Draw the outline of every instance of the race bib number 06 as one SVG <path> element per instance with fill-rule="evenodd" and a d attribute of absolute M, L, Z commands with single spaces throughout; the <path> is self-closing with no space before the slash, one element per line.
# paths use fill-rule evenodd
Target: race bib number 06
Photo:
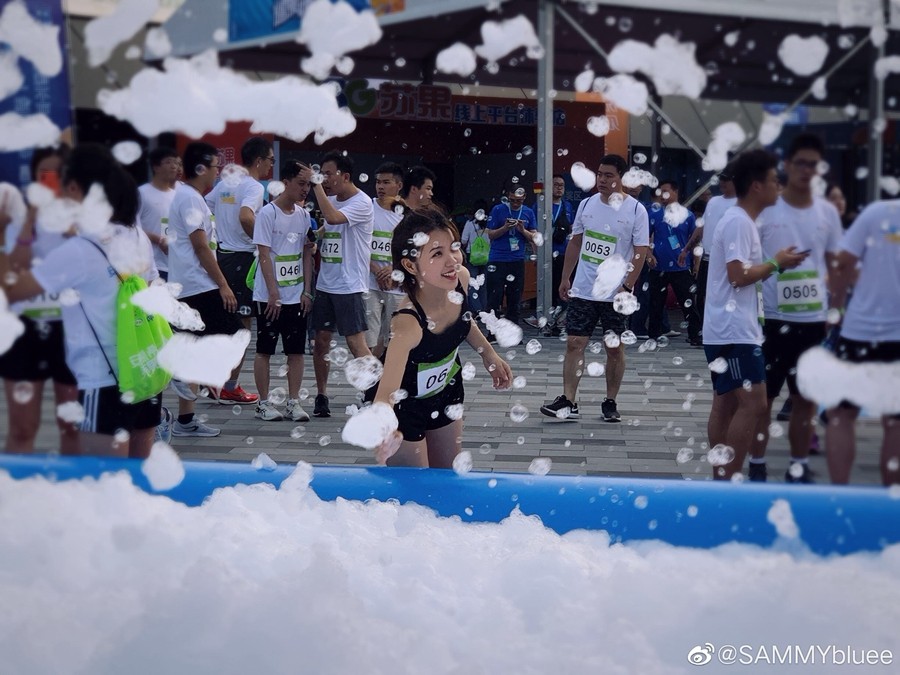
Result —
<path fill-rule="evenodd" d="M 423 363 L 418 365 L 417 380 L 417 399 L 425 398 L 436 395 L 443 390 L 459 369 L 456 359 L 457 349 L 440 361 L 432 363 Z"/>
<path fill-rule="evenodd" d="M 598 264 L 615 253 L 617 245 L 617 238 L 613 236 L 604 234 L 589 230 L 585 230 L 582 242 L 581 257 L 585 261 Z"/>
<path fill-rule="evenodd" d="M 321 243 L 321 258 L 323 262 L 340 264 L 342 261 L 342 240 L 340 232 L 326 232 Z"/>
<path fill-rule="evenodd" d="M 778 308 L 779 312 L 786 313 L 813 312 L 822 310 L 826 299 L 824 286 L 816 270 L 786 271 L 777 277 Z"/>

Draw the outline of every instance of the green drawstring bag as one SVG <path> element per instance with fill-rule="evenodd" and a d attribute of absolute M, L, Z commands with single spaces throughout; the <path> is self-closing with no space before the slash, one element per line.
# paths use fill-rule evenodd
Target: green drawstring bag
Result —
<path fill-rule="evenodd" d="M 120 283 L 116 299 L 116 357 L 118 369 L 117 382 L 124 401 L 134 404 L 151 398 L 162 392 L 169 385 L 172 375 L 158 364 L 158 353 L 172 336 L 172 330 L 167 321 L 160 316 L 149 314 L 132 302 L 132 295 L 148 287 L 144 279 L 138 275 L 130 275 L 124 278 L 116 271 Z M 103 352 L 111 372 L 115 376 L 115 372 L 94 328 L 85 311 L 85 318 Z M 97 244 L 89 239 L 84 239 L 99 250 L 113 270 L 106 252 Z"/>
<path fill-rule="evenodd" d="M 159 351 L 172 336 L 172 331 L 167 321 L 157 315 L 148 314 L 130 300 L 134 294 L 148 287 L 146 283 L 139 275 L 131 275 L 122 279 L 117 296 L 117 355 L 120 393 L 133 397 L 133 403 L 144 401 L 162 392 L 168 386 L 172 375 L 159 365 L 157 358 Z"/>
<path fill-rule="evenodd" d="M 483 235 L 479 234 L 472 241 L 470 247 L 469 262 L 473 265 L 479 266 L 488 264 L 489 259 L 490 245 L 486 231 Z"/>
<path fill-rule="evenodd" d="M 259 256 L 255 257 L 251 266 L 245 278 L 245 284 L 248 289 L 254 290 L 255 284 L 255 279 L 256 273 L 258 266 L 258 257 Z"/>

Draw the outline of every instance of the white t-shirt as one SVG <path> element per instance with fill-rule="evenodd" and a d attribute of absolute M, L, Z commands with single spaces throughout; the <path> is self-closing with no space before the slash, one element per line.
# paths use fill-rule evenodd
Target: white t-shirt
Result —
<path fill-rule="evenodd" d="M 800 209 L 790 206 L 780 196 L 776 204 L 764 210 L 757 219 L 763 259 L 772 258 L 779 251 L 793 245 L 798 251 L 811 250 L 810 255 L 799 267 L 771 276 L 763 282 L 764 311 L 767 319 L 804 323 L 825 322 L 828 306 L 826 253 L 836 253 L 843 233 L 839 215 L 835 207 L 825 199 L 816 197 L 811 207 Z"/>
<path fill-rule="evenodd" d="M 264 186 L 249 175 L 243 175 L 238 185 L 233 188 L 226 185 L 224 181 L 219 181 L 206 196 L 206 201 L 215 218 L 219 246 L 226 251 L 254 252 L 256 248 L 251 237 L 247 236 L 240 222 L 240 211 L 242 207 L 247 207 L 258 213 L 263 206 Z"/>
<path fill-rule="evenodd" d="M 710 252 L 709 271 L 703 329 L 703 343 L 712 345 L 735 344 L 748 344 L 761 345 L 763 341 L 762 329 L 759 321 L 762 308 L 758 296 L 761 292 L 757 283 L 735 289 L 728 280 L 727 263 L 738 260 L 751 266 L 762 263 L 762 250 L 757 225 L 740 206 L 733 206 L 727 210 L 716 227 Z"/>
<path fill-rule="evenodd" d="M 303 253 L 310 227 L 310 217 L 305 208 L 295 206 L 292 214 L 287 214 L 275 204 L 271 203 L 261 209 L 257 216 L 254 231 L 254 243 L 270 247 L 276 281 L 279 287 L 279 297 L 283 305 L 299 304 L 305 288 L 303 262 Z M 258 266 L 254 280 L 253 301 L 267 303 L 270 298 L 261 266 Z"/>
<path fill-rule="evenodd" d="M 62 319 L 61 307 L 58 293 L 49 293 L 45 292 L 36 297 L 14 303 L 10 307 L 10 311 L 18 315 L 22 315 L 36 320 L 49 321 L 57 321 Z M 45 230 L 38 220 L 35 224 L 35 237 L 32 247 L 32 266 L 37 265 L 53 251 L 68 240 L 61 233 Z M 6 253 L 12 253 L 16 246 L 16 241 L 19 237 L 24 223 L 21 219 L 16 219 L 7 227 L 6 240 Z"/>
<path fill-rule="evenodd" d="M 395 228 L 403 218 L 403 214 L 384 209 L 377 203 L 377 199 L 372 200 L 374 215 L 374 228 L 371 243 L 371 262 L 381 267 L 392 267 L 391 237 Z M 403 291 L 398 288 L 387 291 L 382 291 L 377 282 L 374 274 L 370 272 L 369 277 L 369 289 L 378 291 L 404 295 Z"/>
<path fill-rule="evenodd" d="M 178 185 L 170 208 L 169 219 L 169 230 L 172 238 L 169 244 L 169 282 L 181 284 L 182 288 L 179 298 L 188 297 L 219 288 L 201 265 L 190 239 L 190 234 L 200 229 L 204 230 L 209 241 L 213 242 L 213 229 L 210 211 L 205 200 L 197 190 L 189 185 Z"/>
<path fill-rule="evenodd" d="M 349 222 L 333 225 L 323 221 L 325 231 L 324 236 L 318 241 L 321 258 L 320 272 L 317 281 L 317 289 L 334 294 L 347 294 L 365 292 L 369 289 L 369 266 L 372 236 L 374 228 L 374 211 L 371 198 L 359 190 L 355 195 L 340 203 L 334 195 L 327 197 L 333 206 L 344 214 Z"/>
<path fill-rule="evenodd" d="M 704 257 L 708 257 L 712 245 L 714 230 L 724 214 L 730 207 L 735 205 L 737 200 L 736 197 L 728 198 L 718 195 L 711 198 L 707 204 L 703 216 L 703 230 L 701 244 L 704 251 Z"/>
<path fill-rule="evenodd" d="M 867 342 L 886 341 L 900 341 L 900 199 L 874 202 L 863 210 L 843 237 L 839 247 L 859 258 L 860 262 L 859 278 L 853 289 L 842 325 L 841 334 L 848 339 Z"/>
<path fill-rule="evenodd" d="M 617 291 L 613 290 L 607 298 L 593 298 L 592 293 L 599 265 L 602 261 L 614 254 L 620 255 L 627 263 L 633 263 L 634 246 L 649 246 L 649 220 L 646 208 L 633 198 L 627 195 L 618 209 L 603 203 L 599 192 L 579 203 L 572 228 L 572 235 L 583 235 L 574 281 L 569 296 L 586 300 L 611 302 Z"/>
<path fill-rule="evenodd" d="M 175 188 L 162 191 L 150 183 L 139 186 L 140 202 L 139 221 L 141 226 L 146 233 L 158 236 L 168 236 L 168 220 L 170 207 L 175 194 Z M 164 271 L 168 271 L 168 264 L 167 255 L 158 246 L 153 245 L 154 258 L 158 269 Z"/>
<path fill-rule="evenodd" d="M 66 361 L 77 381 L 79 389 L 84 390 L 116 385 L 116 377 L 110 373 L 110 363 L 117 374 L 116 339 L 116 299 L 120 283 L 114 269 L 95 246 L 83 237 L 72 237 L 56 248 L 32 270 L 34 277 L 47 293 L 58 294 L 67 289 L 72 289 L 78 293 L 81 302 L 62 306 L 66 349 Z M 148 282 L 153 281 L 158 275 L 153 259 L 152 244 L 140 227 L 113 226 L 113 237 L 98 243 L 110 257 L 112 249 L 127 251 L 128 269 L 119 269 L 122 276 L 137 272 Z M 123 242 L 113 240 L 121 237 L 130 239 Z"/>

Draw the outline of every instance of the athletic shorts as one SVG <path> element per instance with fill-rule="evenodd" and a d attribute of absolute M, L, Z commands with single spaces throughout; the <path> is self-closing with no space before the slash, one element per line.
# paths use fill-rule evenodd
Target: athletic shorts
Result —
<path fill-rule="evenodd" d="M 154 428 L 159 424 L 162 398 L 158 395 L 144 401 L 133 404 L 124 403 L 121 399 L 121 394 L 117 385 L 78 391 L 78 401 L 83 406 L 85 417 L 80 427 L 80 431 L 109 435 L 114 435 L 117 431 L 124 430 L 129 432 Z"/>
<path fill-rule="evenodd" d="M 734 344 L 730 345 L 704 345 L 707 360 L 710 364 L 718 358 L 724 358 L 727 364 L 727 369 L 720 373 L 711 369 L 712 384 L 716 394 L 723 395 L 744 386 L 746 382 L 753 384 L 766 382 L 765 362 L 762 347 L 750 344 Z"/>
<path fill-rule="evenodd" d="M 838 342 L 836 352 L 839 359 L 853 363 L 866 363 L 877 362 L 892 363 L 900 361 L 900 342 L 880 342 L 876 343 L 852 340 L 841 337 Z M 840 408 L 859 408 L 848 401 L 841 401 Z M 892 419 L 900 419 L 900 415 L 892 415 Z"/>
<path fill-rule="evenodd" d="M 5 354 L 0 355 L 0 377 L 13 381 L 41 382 L 51 379 L 56 383 L 67 385 L 76 385 L 76 379 L 67 366 L 65 356 L 66 354 L 63 321 L 36 321 L 24 316 L 20 318 L 24 325 L 24 331 Z"/>
<path fill-rule="evenodd" d="M 803 323 L 766 319 L 763 329 L 765 340 L 763 346 L 763 353 L 765 357 L 767 397 L 772 400 L 779 395 L 786 380 L 790 394 L 798 394 L 796 379 L 796 366 L 801 355 L 810 348 L 821 344 L 826 337 L 826 326 L 824 322 Z"/>
<path fill-rule="evenodd" d="M 455 421 L 446 415 L 446 408 L 451 405 L 464 403 L 464 390 L 461 377 L 458 373 L 439 394 L 423 399 L 407 398 L 396 404 L 394 408 L 399 424 L 399 430 L 402 434 L 404 440 L 411 442 L 421 441 L 429 431 L 441 428 Z"/>
<path fill-rule="evenodd" d="M 197 335 L 210 335 L 219 334 L 232 335 L 243 328 L 239 315 L 225 309 L 220 293 L 217 289 L 186 297 L 180 298 L 180 300 L 198 312 L 205 325 L 204 331 L 189 331 Z"/>
<path fill-rule="evenodd" d="M 366 331 L 368 327 L 366 319 L 366 308 L 363 293 L 343 294 L 334 294 L 323 291 L 317 289 L 312 311 L 312 326 L 314 330 L 332 332 L 336 329 L 341 336 L 354 335 Z"/>
<path fill-rule="evenodd" d="M 239 314 L 250 317 L 252 314 L 254 303 L 252 298 L 253 290 L 247 287 L 246 280 L 247 275 L 256 257 L 253 252 L 233 251 L 227 251 L 220 248 L 216 251 L 218 265 L 230 287 L 237 299 Z"/>
<path fill-rule="evenodd" d="M 570 335 L 591 337 L 599 321 L 603 333 L 611 331 L 620 336 L 627 328 L 627 317 L 615 311 L 612 302 L 592 301 L 574 297 L 569 299 L 566 321 L 566 332 Z"/>
<path fill-rule="evenodd" d="M 405 295 L 370 289 L 368 293 L 364 295 L 366 310 L 366 321 L 367 325 L 366 338 L 367 345 L 370 349 L 376 346 L 381 341 L 385 346 L 390 338 L 392 316 L 399 307 Z"/>
<path fill-rule="evenodd" d="M 267 303 L 257 302 L 257 333 L 256 352 L 265 355 L 274 355 L 280 335 L 282 342 L 283 353 L 287 355 L 305 355 L 307 323 L 307 318 L 301 311 L 301 304 L 282 305 L 278 318 L 274 321 L 270 321 L 266 316 Z"/>

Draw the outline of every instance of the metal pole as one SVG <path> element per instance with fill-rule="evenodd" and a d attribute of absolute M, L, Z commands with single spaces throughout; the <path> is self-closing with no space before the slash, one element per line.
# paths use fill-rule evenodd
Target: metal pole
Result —
<path fill-rule="evenodd" d="M 845 54 L 821 76 L 827 80 L 866 45 L 870 42 L 870 37 L 866 36 Z M 809 97 L 812 92 L 812 85 L 793 101 L 781 114 L 788 115 L 798 106 Z M 689 206 L 712 185 L 713 179 L 712 176 L 690 196 L 685 202 L 685 206 Z M 753 135 L 743 142 L 733 153 L 736 155 L 750 148 L 758 143 L 758 135 Z M 882 111 L 883 109 L 883 88 L 882 90 Z"/>
<path fill-rule="evenodd" d="M 648 107 L 656 113 L 662 121 L 667 124 L 678 137 L 702 159 L 705 158 L 705 154 L 674 122 L 652 98 L 648 98 Z M 591 47 L 601 56 L 607 60 L 608 54 L 590 34 L 566 10 L 561 7 L 555 8 L 560 14 L 571 26 L 587 43 Z"/>
<path fill-rule="evenodd" d="M 543 57 L 538 61 L 538 114 L 537 137 L 538 154 L 537 161 L 537 180 L 543 184 L 543 189 L 537 200 L 536 214 L 538 231 L 542 233 L 544 241 L 542 246 L 536 248 L 537 262 L 537 288 L 536 317 L 545 316 L 549 313 L 552 302 L 552 200 L 553 148 L 553 102 L 550 93 L 553 88 L 554 54 L 554 4 L 549 0 L 538 0 L 538 32 L 544 51 Z"/>
<path fill-rule="evenodd" d="M 885 97 L 884 92 L 884 78 L 875 77 L 875 62 L 885 56 L 885 40 L 879 45 L 874 45 L 870 51 L 871 59 L 869 73 L 868 138 L 868 168 L 866 198 L 869 203 L 878 200 L 881 194 L 880 182 L 883 164 L 883 134 Z M 888 25 L 889 15 L 888 0 L 883 0 L 884 27 Z"/>
<path fill-rule="evenodd" d="M 650 172 L 655 176 L 658 170 L 659 158 L 661 143 L 661 129 L 662 123 L 659 115 L 654 114 L 651 123 L 651 143 Z M 654 95 L 654 100 L 662 100 L 656 95 Z"/>

